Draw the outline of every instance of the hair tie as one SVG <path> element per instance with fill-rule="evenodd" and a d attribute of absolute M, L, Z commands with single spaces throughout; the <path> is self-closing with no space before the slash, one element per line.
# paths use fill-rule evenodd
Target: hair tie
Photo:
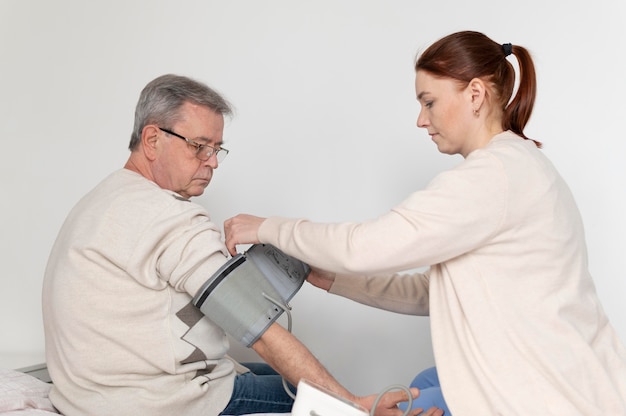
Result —
<path fill-rule="evenodd" d="M 513 47 L 511 43 L 506 43 L 502 45 L 503 52 L 504 50 L 505 57 L 510 55 L 512 52 Z"/>

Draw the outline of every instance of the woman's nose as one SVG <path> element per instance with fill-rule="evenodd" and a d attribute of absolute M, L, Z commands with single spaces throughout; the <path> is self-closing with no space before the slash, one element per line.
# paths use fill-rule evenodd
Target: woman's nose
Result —
<path fill-rule="evenodd" d="M 424 128 L 427 127 L 428 122 L 426 117 L 423 113 L 423 111 L 420 111 L 418 115 L 416 126 L 420 128 Z"/>

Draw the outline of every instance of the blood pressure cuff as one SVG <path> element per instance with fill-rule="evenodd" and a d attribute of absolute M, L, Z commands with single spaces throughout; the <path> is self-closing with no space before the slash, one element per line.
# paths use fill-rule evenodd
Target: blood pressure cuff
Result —
<path fill-rule="evenodd" d="M 249 347 L 255 342 L 284 311 L 285 306 L 301 287 L 310 271 L 310 266 L 284 253 L 275 247 L 267 244 L 252 245 L 245 253 L 233 257 L 205 282 L 193 299 L 193 303 L 205 315 L 223 329 L 236 340 Z"/>

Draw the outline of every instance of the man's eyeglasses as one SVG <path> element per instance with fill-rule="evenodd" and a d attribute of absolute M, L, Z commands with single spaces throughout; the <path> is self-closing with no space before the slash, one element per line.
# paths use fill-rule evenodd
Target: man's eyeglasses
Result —
<path fill-rule="evenodd" d="M 221 147 L 217 148 L 205 144 L 201 144 L 194 141 L 186 138 L 183 136 L 166 129 L 159 127 L 160 130 L 170 135 L 174 136 L 183 140 L 188 144 L 196 149 L 196 156 L 199 160 L 206 161 L 215 154 L 218 161 L 220 164 L 230 152 L 226 149 Z"/>

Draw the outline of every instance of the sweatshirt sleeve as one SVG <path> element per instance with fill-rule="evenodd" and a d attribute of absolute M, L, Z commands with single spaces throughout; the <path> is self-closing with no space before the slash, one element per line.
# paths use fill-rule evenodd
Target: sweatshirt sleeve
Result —
<path fill-rule="evenodd" d="M 204 282 L 212 276 L 229 258 L 219 229 L 211 220 L 204 208 L 192 202 L 175 200 L 168 206 L 145 227 L 132 254 L 133 260 L 128 262 L 131 274 L 142 284 L 160 286 L 168 285 L 180 292 L 186 292 L 193 297 Z M 155 269 L 157 273 L 157 281 L 154 277 Z"/>
<path fill-rule="evenodd" d="M 275 245 L 291 255 L 317 267 L 340 274 L 380 274 L 425 267 L 448 260 L 482 245 L 495 235 L 501 225 L 506 209 L 507 180 L 499 161 L 487 153 L 480 153 L 466 160 L 458 167 L 437 176 L 426 189 L 413 193 L 402 203 L 376 219 L 360 223 L 342 223 L 330 224 L 314 223 L 303 219 L 269 218 L 262 223 L 258 235 L 261 242 Z"/>

